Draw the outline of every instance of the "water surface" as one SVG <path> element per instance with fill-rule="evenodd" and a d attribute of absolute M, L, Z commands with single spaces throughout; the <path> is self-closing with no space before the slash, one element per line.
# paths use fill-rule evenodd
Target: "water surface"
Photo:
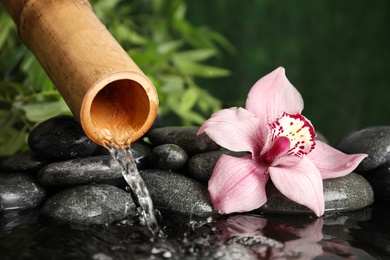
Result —
<path fill-rule="evenodd" d="M 146 226 L 138 225 L 136 219 L 128 219 L 107 225 L 84 226 L 64 224 L 49 220 L 40 215 L 38 210 L 28 211 L 9 211 L 1 215 L 0 252 L 0 259 L 166 259 L 357 259 L 390 259 L 390 202 L 376 202 L 372 207 L 347 213 L 327 214 L 323 218 L 301 215 L 266 215 L 240 214 L 220 217 L 212 219 L 196 219 L 163 210 L 157 220 L 167 236 L 150 241 L 151 233 Z"/>

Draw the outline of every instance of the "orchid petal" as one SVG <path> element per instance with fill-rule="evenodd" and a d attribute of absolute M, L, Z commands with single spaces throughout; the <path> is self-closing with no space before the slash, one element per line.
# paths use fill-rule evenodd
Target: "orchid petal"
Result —
<path fill-rule="evenodd" d="M 316 148 L 307 155 L 310 159 L 316 166 L 320 172 L 322 179 L 336 178 L 344 176 L 352 172 L 359 164 L 364 158 L 368 156 L 367 154 L 346 154 L 330 146 L 325 143 L 320 141 L 316 141 Z"/>
<path fill-rule="evenodd" d="M 303 101 L 302 97 L 295 87 L 291 84 L 285 75 L 285 69 L 280 67 L 257 81 L 251 89 L 246 100 L 246 109 L 252 112 L 266 124 L 272 123 L 282 116 L 285 113 L 293 115 L 300 114 L 303 109 Z"/>
<path fill-rule="evenodd" d="M 241 212 L 253 210 L 263 205 L 266 201 L 265 186 L 269 176 L 265 174 L 266 168 L 259 165 L 249 155 L 239 158 L 226 155 L 222 155 L 217 162 L 209 182 L 208 188 L 213 205 L 215 209 L 224 214 L 235 212 Z"/>
<path fill-rule="evenodd" d="M 262 155 L 264 162 L 271 164 L 278 158 L 282 157 L 282 156 L 286 155 L 286 154 L 290 148 L 290 140 L 286 137 L 282 136 L 278 136 L 272 143 L 271 146 L 268 150 L 267 152 Z"/>
<path fill-rule="evenodd" d="M 304 156 L 298 163 L 293 166 L 287 167 L 269 167 L 270 176 L 276 188 L 284 195 L 288 198 L 297 203 L 305 206 L 312 210 L 318 217 L 324 214 L 324 199 L 322 179 L 320 173 L 314 164 L 307 156 Z"/>
<path fill-rule="evenodd" d="M 259 153 L 261 148 L 265 141 L 268 129 L 250 112 L 242 108 L 231 108 L 222 110 L 213 114 L 211 118 L 206 121 L 198 130 L 198 134 L 205 132 L 211 139 L 221 146 L 233 151 L 248 151 L 254 154 Z"/>

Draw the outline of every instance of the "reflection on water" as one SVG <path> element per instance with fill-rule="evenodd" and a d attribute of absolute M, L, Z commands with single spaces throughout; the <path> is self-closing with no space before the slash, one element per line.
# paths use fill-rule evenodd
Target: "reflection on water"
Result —
<path fill-rule="evenodd" d="M 390 216 L 389 202 L 376 202 L 372 207 L 348 213 L 329 214 L 321 218 L 293 215 L 264 215 L 240 214 L 222 217 L 212 220 L 191 218 L 162 211 L 159 222 L 166 236 L 151 242 L 149 230 L 144 226 L 136 225 L 137 220 L 129 219 L 109 225 L 98 225 L 89 227 L 56 223 L 30 212 L 11 212 L 1 215 L 0 252 L 0 259 L 176 259 L 390 259 L 390 225 L 388 220 Z"/>

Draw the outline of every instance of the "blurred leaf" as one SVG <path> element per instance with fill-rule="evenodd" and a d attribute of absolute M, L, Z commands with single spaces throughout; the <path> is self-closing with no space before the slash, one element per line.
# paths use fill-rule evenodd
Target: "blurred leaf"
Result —
<path fill-rule="evenodd" d="M 19 83 L 9 82 L 0 82 L 0 102 L 8 102 L 13 101 L 14 98 L 19 96 L 19 97 L 23 95 L 26 91 L 26 89 L 23 85 Z"/>
<path fill-rule="evenodd" d="M 193 111 L 188 111 L 184 113 L 180 113 L 180 114 L 184 119 L 184 125 L 188 125 L 186 126 L 197 124 L 197 125 L 201 125 L 206 120 L 205 117 L 204 117 L 198 113 Z"/>
<path fill-rule="evenodd" d="M 21 69 L 26 73 L 28 77 L 27 84 L 33 86 L 36 91 L 49 91 L 55 89 L 53 84 L 35 57 L 31 52 L 28 52 L 23 60 Z"/>
<path fill-rule="evenodd" d="M 178 62 L 174 60 L 175 63 L 183 74 L 191 75 L 192 76 L 207 77 L 209 78 L 229 76 L 229 71 L 225 69 L 220 68 L 211 66 L 203 65 L 198 64 L 189 62 Z"/>
<path fill-rule="evenodd" d="M 174 113 L 183 118 L 183 121 L 184 125 L 202 124 L 205 120 L 205 118 L 198 113 L 190 110 L 183 110 L 178 106 L 177 105 L 179 102 L 178 97 L 173 96 L 169 96 L 167 99 L 167 103 Z"/>
<path fill-rule="evenodd" d="M 221 101 L 215 98 L 205 91 L 206 90 L 200 89 L 200 95 L 199 100 L 197 104 L 200 110 L 204 113 L 212 113 L 216 112 L 221 109 Z"/>
<path fill-rule="evenodd" d="M 3 49 L 3 47 L 11 32 L 11 30 L 14 30 L 15 28 L 13 21 L 4 8 L 0 8 L 0 49 Z"/>
<path fill-rule="evenodd" d="M 212 39 L 219 44 L 226 50 L 231 54 L 236 54 L 236 50 L 232 44 L 222 35 L 216 32 L 208 30 L 207 33 L 211 39 Z"/>
<path fill-rule="evenodd" d="M 25 129 L 21 130 L 18 130 L 14 128 L 9 128 L 6 132 L 1 135 L 0 136 L 0 156 L 9 156 L 14 154 L 22 148 L 25 142 L 26 137 L 26 133 L 27 134 Z"/>
<path fill-rule="evenodd" d="M 0 136 L 7 132 L 13 125 L 16 121 L 15 115 L 9 110 L 0 109 Z"/>
<path fill-rule="evenodd" d="M 183 20 L 185 17 L 186 12 L 187 8 L 185 4 L 183 2 L 182 4 L 178 5 L 173 15 L 174 19 L 179 20 Z"/>
<path fill-rule="evenodd" d="M 157 47 L 157 53 L 162 54 L 162 55 L 165 54 L 171 53 L 178 50 L 183 44 L 183 41 L 179 40 L 175 41 L 171 41 L 162 43 Z"/>
<path fill-rule="evenodd" d="M 180 111 L 187 111 L 191 110 L 196 103 L 198 98 L 198 93 L 197 89 L 193 88 L 190 88 L 185 91 L 183 96 L 182 97 L 181 102 L 179 107 Z"/>
<path fill-rule="evenodd" d="M 175 75 L 162 75 L 164 76 L 160 76 L 160 79 L 163 84 L 162 83 L 161 90 L 163 92 L 172 95 L 176 93 L 177 94 L 181 95 L 185 86 L 183 78 L 179 76 Z"/>
<path fill-rule="evenodd" d="M 118 41 L 127 41 L 132 44 L 137 45 L 143 45 L 147 43 L 148 41 L 148 39 L 144 37 L 137 32 L 133 30 L 122 24 L 118 24 L 118 26 L 114 27 L 112 32 L 116 37 Z"/>
<path fill-rule="evenodd" d="M 172 57 L 175 62 L 198 62 L 206 60 L 216 55 L 216 50 L 212 49 L 197 49 L 199 50 L 194 50 L 186 51 L 175 53 Z"/>
<path fill-rule="evenodd" d="M 25 113 L 27 119 L 32 122 L 41 122 L 56 116 L 63 114 L 70 114 L 70 111 L 66 104 L 63 100 L 59 100 L 61 101 L 42 103 L 35 103 L 27 104 L 20 106 L 20 110 L 21 108 Z"/>

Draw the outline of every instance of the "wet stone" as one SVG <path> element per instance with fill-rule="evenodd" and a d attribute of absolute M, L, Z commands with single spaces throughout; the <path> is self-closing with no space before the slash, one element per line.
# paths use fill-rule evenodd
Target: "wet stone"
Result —
<path fill-rule="evenodd" d="M 362 176 L 366 178 L 369 182 L 373 188 L 375 197 L 389 201 L 390 201 L 390 162 L 388 162 L 383 165 L 373 170 L 368 172 L 362 173 Z"/>
<path fill-rule="evenodd" d="M 151 143 L 155 146 L 166 144 L 175 144 L 179 146 L 185 150 L 189 156 L 203 152 L 207 151 L 211 151 L 220 149 L 220 147 L 205 134 L 197 135 L 198 127 L 165 127 L 163 128 L 157 128 L 152 130 L 148 133 L 148 137 Z"/>
<path fill-rule="evenodd" d="M 225 154 L 237 157 L 241 157 L 248 154 L 243 152 L 234 152 L 226 150 L 219 150 L 217 151 L 213 151 L 201 153 L 193 156 L 189 161 L 187 165 L 187 172 L 189 176 L 203 183 L 207 184 L 211 176 L 215 166 L 219 158 L 223 154 Z"/>
<path fill-rule="evenodd" d="M 213 212 L 213 208 L 206 185 L 200 183 L 183 175 L 168 171 L 158 170 L 144 170 L 140 172 L 141 176 L 145 182 L 155 207 L 169 210 L 180 214 L 204 217 L 210 216 Z"/>
<path fill-rule="evenodd" d="M 31 132 L 28 138 L 28 143 L 31 149 L 41 157 L 51 160 L 66 160 L 81 157 L 85 157 L 91 155 L 96 150 L 97 145 L 86 136 L 80 124 L 71 116 L 59 116 L 43 122 L 36 126 Z"/>
<path fill-rule="evenodd" d="M 151 162 L 152 153 L 152 149 L 151 145 L 146 143 L 142 141 L 137 141 L 131 144 L 131 150 L 135 161 L 137 165 L 138 170 L 147 169 L 147 168 L 151 168 L 152 163 Z"/>
<path fill-rule="evenodd" d="M 343 177 L 331 179 L 327 179 L 323 181 L 325 208 L 325 212 L 350 211 L 360 209 L 368 206 L 372 204 L 374 200 L 374 194 L 371 185 L 361 176 L 355 172 Z M 280 193 L 270 180 L 266 185 L 267 203 L 257 210 L 255 210 L 267 213 L 274 213 L 293 214 L 312 213 L 312 211 L 307 208 L 292 201 Z"/>
<path fill-rule="evenodd" d="M 131 195 L 123 190 L 110 185 L 102 184 L 98 184 L 96 185 L 88 185 L 72 187 L 61 191 L 55 194 L 46 201 L 42 209 L 42 213 L 51 218 L 68 223 L 77 223 L 85 225 L 112 223 L 113 221 L 120 220 L 128 216 L 135 216 L 135 205 L 131 197 Z"/>
<path fill-rule="evenodd" d="M 38 184 L 30 174 L 22 173 L 2 173 L 0 176 L 0 212 L 8 210 L 15 210 L 17 209 L 22 210 L 31 209 L 41 205 L 46 198 L 46 193 L 45 189 Z"/>
<path fill-rule="evenodd" d="M 40 158 L 39 156 L 30 150 L 23 152 L 14 155 L 3 160 L 0 164 L 0 169 L 5 172 L 19 172 L 34 173 L 36 172 L 44 166 L 50 163 L 50 161 L 45 159 Z"/>
<path fill-rule="evenodd" d="M 102 183 L 107 183 L 112 184 L 125 182 L 124 181 L 119 164 L 109 155 L 103 155 L 99 156 L 96 156 L 84 158 L 80 158 L 52 163 L 42 168 L 37 174 L 38 181 L 44 186 L 66 187 L 83 184 Z"/>
<path fill-rule="evenodd" d="M 371 170 L 378 167 L 382 165 L 390 160 L 390 126 L 377 126 L 373 127 L 366 128 L 356 132 L 354 132 L 343 138 L 339 143 L 337 148 L 343 152 L 348 154 L 359 153 L 365 153 L 370 155 L 362 161 L 355 171 L 358 172 L 363 172 Z"/>
<path fill-rule="evenodd" d="M 157 146 L 153 149 L 153 161 L 155 168 L 164 170 L 179 171 L 184 168 L 188 160 L 188 156 L 186 152 L 179 146 L 174 144 L 165 144 Z"/>

